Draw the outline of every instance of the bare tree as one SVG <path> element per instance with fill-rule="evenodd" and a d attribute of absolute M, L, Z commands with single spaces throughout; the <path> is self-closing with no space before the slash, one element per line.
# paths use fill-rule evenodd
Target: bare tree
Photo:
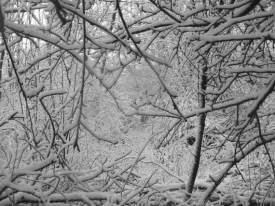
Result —
<path fill-rule="evenodd" d="M 1 148 L 1 159 L 4 163 L 0 176 L 0 205 L 9 205 L 23 203 L 43 203 L 48 204 L 80 202 L 90 205 L 113 204 L 169 204 L 180 205 L 184 204 L 203 205 L 208 203 L 228 205 L 238 203 L 249 202 L 253 205 L 260 201 L 265 205 L 274 204 L 274 197 L 268 191 L 263 195 L 258 195 L 260 183 L 269 179 L 271 189 L 274 185 L 274 164 L 272 150 L 272 143 L 275 139 L 274 130 L 274 89 L 275 79 L 273 66 L 274 62 L 274 2 L 269 0 L 211 1 L 181 1 L 175 0 L 143 1 L 96 1 L 92 0 L 72 1 L 61 0 L 31 1 L 1 1 L 0 30 L 3 43 L 0 47 L 0 79 L 3 90 L 9 85 L 15 85 L 14 90 L 9 92 L 14 98 L 7 98 L 6 111 L 3 115 L 0 124 L 2 131 L 9 131 L 2 137 L 7 137 Z M 188 164 L 180 162 L 190 169 L 186 179 L 175 177 L 182 183 L 174 185 L 159 185 L 153 178 L 154 172 L 146 178 L 139 180 L 133 169 L 144 160 L 142 152 L 152 142 L 156 135 L 148 139 L 134 161 L 128 161 L 130 153 L 125 154 L 113 160 L 96 160 L 98 166 L 93 166 L 88 170 L 76 170 L 67 157 L 75 150 L 81 151 L 81 139 L 88 133 L 103 144 L 118 145 L 120 140 L 111 136 L 102 135 L 91 126 L 86 105 L 97 83 L 99 94 L 108 96 L 116 106 L 120 113 L 127 117 L 137 116 L 148 117 L 155 121 L 163 119 L 168 122 L 166 131 L 158 131 L 157 148 L 166 147 L 171 143 L 180 144 L 176 134 L 195 126 L 196 131 L 193 136 L 179 135 L 193 152 L 192 160 Z M 147 81 L 157 88 L 144 90 L 140 102 L 136 96 L 126 103 L 118 88 L 122 81 L 131 70 L 138 72 L 145 71 L 148 77 Z M 250 182 L 249 192 L 241 194 L 233 198 L 229 193 L 218 195 L 219 186 L 234 172 L 244 180 Z M 244 171 L 239 168 L 240 164 L 254 155 L 263 155 L 268 163 L 267 174 L 258 176 L 258 181 L 246 177 L 251 164 Z M 210 150 L 212 160 L 220 169 L 213 174 L 207 174 L 203 184 L 197 179 L 202 168 L 202 159 Z M 8 63 L 13 75 L 5 80 L 3 69 Z M 104 102 L 95 102 L 95 108 Z M 186 101 L 191 101 L 187 108 Z"/>

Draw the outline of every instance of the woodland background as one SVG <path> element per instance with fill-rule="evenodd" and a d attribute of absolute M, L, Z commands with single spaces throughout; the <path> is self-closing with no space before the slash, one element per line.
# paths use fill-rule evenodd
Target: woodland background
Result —
<path fill-rule="evenodd" d="M 275 8 L 274 1 L 267 0 L 64 0 L 1 0 L 0 6 L 0 205 L 176 205 L 275 205 L 274 167 L 275 137 L 275 67 L 274 33 Z"/>

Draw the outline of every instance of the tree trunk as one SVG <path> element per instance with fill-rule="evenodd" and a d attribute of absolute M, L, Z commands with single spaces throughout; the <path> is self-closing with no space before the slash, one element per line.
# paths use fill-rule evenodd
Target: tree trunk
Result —
<path fill-rule="evenodd" d="M 3 50 L 0 55 L 0 82 L 1 84 L 2 78 L 2 73 L 4 60 L 5 52 L 5 50 Z M 2 97 L 2 93 L 0 89 L 0 98 Z M 0 88 L 3 87 L 1 85 L 0 83 Z"/>
<path fill-rule="evenodd" d="M 197 135 L 196 136 L 195 151 L 194 158 L 190 176 L 187 185 L 187 190 L 188 194 L 187 197 L 188 199 L 191 195 L 197 175 L 199 167 L 201 154 L 201 149 L 204 132 L 206 115 L 205 113 L 198 115 Z M 199 108 L 204 108 L 205 106 L 205 93 L 207 81 L 206 72 L 207 68 L 208 67 L 204 66 L 201 71 L 199 75 L 198 86 L 198 104 Z"/>

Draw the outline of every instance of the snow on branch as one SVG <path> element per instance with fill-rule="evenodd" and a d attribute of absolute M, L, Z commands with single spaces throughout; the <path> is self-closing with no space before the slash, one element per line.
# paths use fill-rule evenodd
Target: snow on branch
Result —
<path fill-rule="evenodd" d="M 63 89 L 55 89 L 57 90 L 52 90 L 41 92 L 39 95 L 39 99 L 43 99 L 43 98 L 55 95 L 62 95 L 67 93 L 67 91 Z"/>

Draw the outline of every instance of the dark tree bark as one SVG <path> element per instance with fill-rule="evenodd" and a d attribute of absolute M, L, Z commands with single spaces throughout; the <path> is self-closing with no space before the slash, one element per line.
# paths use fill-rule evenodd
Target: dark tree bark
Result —
<path fill-rule="evenodd" d="M 2 52 L 1 50 L 0 57 L 0 83 L 2 79 L 3 61 L 4 63 L 5 50 L 3 50 Z M 2 95 L 1 91 L 0 90 L 0 99 Z M 0 87 L 1 89 L 1 84 Z"/>
<path fill-rule="evenodd" d="M 188 194 L 191 194 L 193 190 L 194 185 L 197 175 L 200 163 L 201 153 L 201 149 L 204 132 L 206 115 L 207 114 L 203 113 L 198 116 L 198 121 L 196 140 L 195 146 L 195 150 L 194 159 L 192 165 L 191 174 L 188 181 L 187 186 L 187 190 Z M 208 67 L 204 66 L 203 67 L 200 74 L 199 73 L 198 92 L 198 104 L 199 108 L 204 108 L 206 99 L 205 96 L 206 96 L 203 91 L 207 90 L 206 89 L 207 79 L 206 72 L 207 68 Z M 187 195 L 189 196 L 188 199 L 191 195 Z"/>

